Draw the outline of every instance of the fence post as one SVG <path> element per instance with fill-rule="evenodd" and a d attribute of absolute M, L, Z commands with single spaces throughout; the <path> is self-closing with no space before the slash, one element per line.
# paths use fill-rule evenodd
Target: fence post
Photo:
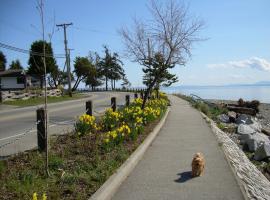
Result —
<path fill-rule="evenodd" d="M 138 98 L 138 94 L 136 93 L 134 93 L 134 97 L 135 99 Z"/>
<path fill-rule="evenodd" d="M 111 107 L 115 113 L 116 109 L 116 97 L 112 97 L 111 100 Z"/>
<path fill-rule="evenodd" d="M 126 106 L 129 106 L 130 104 L 130 95 L 126 95 Z"/>
<path fill-rule="evenodd" d="M 87 115 L 91 115 L 92 116 L 93 115 L 92 111 L 93 109 L 92 108 L 93 104 L 92 106 L 92 101 L 90 100 L 88 101 L 86 101 L 86 113 Z"/>
<path fill-rule="evenodd" d="M 38 150 L 40 151 L 44 151 L 46 147 L 46 143 L 45 128 L 45 109 L 43 108 L 39 108 L 39 110 L 38 108 L 36 112 L 37 114 L 37 132 L 38 146 Z"/>

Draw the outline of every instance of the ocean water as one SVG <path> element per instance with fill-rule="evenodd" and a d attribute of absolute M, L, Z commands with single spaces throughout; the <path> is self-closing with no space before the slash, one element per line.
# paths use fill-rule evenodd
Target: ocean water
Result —
<path fill-rule="evenodd" d="M 245 100 L 258 100 L 263 103 L 270 103 L 270 85 L 266 86 L 254 85 L 246 85 L 242 86 L 180 86 L 174 87 L 162 88 L 163 91 L 169 93 L 181 93 L 187 95 L 194 94 L 200 96 L 201 98 L 208 99 L 212 99 L 233 100 L 239 100 L 237 99 L 242 98 Z"/>

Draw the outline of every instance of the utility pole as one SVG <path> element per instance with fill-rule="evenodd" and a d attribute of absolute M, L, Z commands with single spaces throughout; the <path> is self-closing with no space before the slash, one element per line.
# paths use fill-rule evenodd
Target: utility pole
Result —
<path fill-rule="evenodd" d="M 72 97 L 71 84 L 71 80 L 70 67 L 70 63 L 69 54 L 67 46 L 66 31 L 66 29 L 68 26 L 74 24 L 72 23 L 65 23 L 56 25 L 58 27 L 63 27 L 64 31 L 64 42 L 65 46 L 66 62 L 67 67 L 68 79 L 68 92 L 70 97 Z"/>

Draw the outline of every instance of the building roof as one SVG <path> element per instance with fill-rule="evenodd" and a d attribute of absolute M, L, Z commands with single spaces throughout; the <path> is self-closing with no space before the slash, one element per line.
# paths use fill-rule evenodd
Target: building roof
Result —
<path fill-rule="evenodd" d="M 14 70 L 10 70 L 0 71 L 0 77 L 16 77 L 22 75 L 26 74 L 24 73 L 26 72 L 22 69 L 12 69 Z"/>

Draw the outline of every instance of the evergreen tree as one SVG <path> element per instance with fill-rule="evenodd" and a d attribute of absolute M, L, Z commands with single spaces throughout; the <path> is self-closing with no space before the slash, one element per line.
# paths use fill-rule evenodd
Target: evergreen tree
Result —
<path fill-rule="evenodd" d="M 40 87 L 43 88 L 44 74 L 45 71 L 44 71 L 43 52 L 43 42 L 44 41 L 40 40 L 32 43 L 30 50 L 30 51 L 39 53 L 41 55 L 32 54 L 30 55 L 28 63 L 29 64 L 28 73 L 28 74 L 37 76 L 40 80 Z M 57 67 L 55 58 L 53 56 L 53 50 L 50 43 L 45 42 L 46 64 L 46 70 L 47 74 L 53 72 Z"/>
<path fill-rule="evenodd" d="M 8 68 L 12 70 L 15 69 L 23 69 L 23 68 L 19 60 L 17 58 L 14 62 L 13 60 L 11 64 L 10 63 L 10 68 Z"/>
<path fill-rule="evenodd" d="M 5 71 L 6 69 L 6 61 L 7 63 L 6 58 L 2 51 L 0 51 L 0 71 Z"/>
<path fill-rule="evenodd" d="M 94 66 L 92 62 L 86 57 L 76 57 L 74 63 L 74 72 L 76 76 L 77 77 L 74 85 L 72 89 L 72 91 L 74 91 L 78 88 L 79 84 L 81 81 L 85 81 L 87 77 L 92 76 L 96 73 L 95 67 Z"/>
<path fill-rule="evenodd" d="M 105 45 L 104 47 L 105 51 L 105 55 L 103 59 L 100 60 L 99 65 L 101 72 L 101 73 L 105 78 L 106 90 L 108 90 L 108 81 L 111 80 L 111 85 L 113 90 L 115 87 L 115 82 L 123 78 L 124 70 L 122 67 L 123 64 L 119 57 L 117 53 L 111 53 L 107 47 Z"/>

